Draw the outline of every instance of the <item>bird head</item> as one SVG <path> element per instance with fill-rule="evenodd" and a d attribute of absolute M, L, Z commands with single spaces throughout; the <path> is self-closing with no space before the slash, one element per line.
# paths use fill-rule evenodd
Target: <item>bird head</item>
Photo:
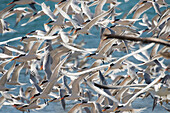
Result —
<path fill-rule="evenodd" d="M 146 0 L 142 2 L 138 5 L 141 5 L 148 2 L 146 1 L 148 0 Z"/>
<path fill-rule="evenodd" d="M 90 57 L 97 54 L 95 53 L 91 53 L 93 54 L 90 54 L 87 56 L 84 57 L 86 58 Z"/>
<path fill-rule="evenodd" d="M 102 111 L 102 112 L 107 111 L 105 110 L 112 108 L 108 106 L 104 107 L 104 109 Z"/>
<path fill-rule="evenodd" d="M 48 80 L 45 80 L 41 82 L 40 86 L 41 86 L 46 83 L 48 83 Z"/>
<path fill-rule="evenodd" d="M 32 31 L 31 32 L 26 34 L 27 35 L 29 35 L 35 32 L 35 31 L 36 30 Z"/>
<path fill-rule="evenodd" d="M 112 62 L 106 71 L 105 70 L 104 76 L 108 74 L 110 70 L 115 64 L 113 63 Z"/>
<path fill-rule="evenodd" d="M 70 95 L 66 95 L 59 99 L 60 101 L 66 98 L 67 97 L 71 96 Z"/>
<path fill-rule="evenodd" d="M 32 99 L 40 95 L 40 93 L 38 93 L 36 94 L 29 99 Z"/>
<path fill-rule="evenodd" d="M 113 111 L 114 112 L 118 110 L 120 108 L 124 106 L 122 105 L 120 105 L 116 107 Z"/>
<path fill-rule="evenodd" d="M 13 4 L 15 0 L 7 4 L 8 5 Z"/>
<path fill-rule="evenodd" d="M 66 1 L 68 0 L 63 0 L 59 2 L 58 5 Z"/>
<path fill-rule="evenodd" d="M 44 25 L 48 25 L 56 21 L 51 20 L 53 21 L 50 21 Z"/>
<path fill-rule="evenodd" d="M 21 38 L 20 41 L 20 42 L 29 37 L 25 36 Z"/>
<path fill-rule="evenodd" d="M 92 20 L 88 20 L 82 23 L 84 25 Z"/>
<path fill-rule="evenodd" d="M 74 34 L 78 33 L 76 32 L 82 29 L 81 28 L 77 28 L 77 30 L 76 28 L 73 34 Z"/>
<path fill-rule="evenodd" d="M 21 54 L 21 55 L 15 57 L 9 60 L 12 61 L 19 58 L 23 56 L 25 56 L 25 54 Z"/>
<path fill-rule="evenodd" d="M 114 22 L 121 20 L 119 19 L 116 19 L 110 23 L 116 23 Z"/>

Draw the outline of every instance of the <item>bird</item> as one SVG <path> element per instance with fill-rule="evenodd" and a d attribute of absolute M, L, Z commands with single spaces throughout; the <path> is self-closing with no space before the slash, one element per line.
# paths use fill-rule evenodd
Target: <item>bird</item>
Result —
<path fill-rule="evenodd" d="M 147 46 L 145 46 L 145 47 L 130 54 L 128 54 L 115 61 L 113 64 L 112 62 L 109 64 L 107 64 L 92 68 L 81 72 L 74 73 L 64 72 L 61 73 L 69 75 L 74 75 L 74 76 L 83 74 L 88 73 L 92 71 L 94 71 L 100 69 L 105 68 L 110 67 L 110 68 L 108 68 L 108 72 L 107 70 L 108 73 L 110 71 L 111 66 L 112 67 L 115 68 L 120 67 L 121 66 L 120 62 L 121 62 L 125 59 L 131 56 L 144 50 L 147 49 L 151 48 L 154 44 L 155 43 L 152 43 Z"/>
<path fill-rule="evenodd" d="M 81 107 L 91 107 L 92 110 L 90 111 L 97 112 L 101 113 L 102 112 L 100 104 L 97 103 L 92 101 L 87 102 L 85 101 L 84 103 L 84 101 L 81 103 L 76 104 L 73 108 L 68 111 L 68 113 L 70 113 L 74 112 L 79 111 L 80 106 Z M 85 108 L 83 109 L 87 110 Z"/>
<path fill-rule="evenodd" d="M 15 28 L 21 20 L 22 19 L 27 17 L 25 16 L 29 17 L 33 15 L 33 11 L 27 7 L 18 7 L 20 8 L 11 9 L 7 15 L 6 14 L 6 18 L 15 14 L 17 15 L 16 20 L 16 21 Z M 27 10 L 28 10 L 28 11 L 27 12 Z"/>
<path fill-rule="evenodd" d="M 110 35 L 106 35 L 108 34 L 104 35 L 108 38 L 105 39 L 114 38 L 126 40 L 136 41 L 140 41 L 144 43 L 149 43 L 154 42 L 152 43 L 157 43 L 165 45 L 169 47 L 170 45 L 168 42 L 169 41 L 160 40 L 162 39 L 152 38 L 153 37 L 149 38 L 144 38 L 130 37 L 124 36 Z"/>
<path fill-rule="evenodd" d="M 53 61 L 53 60 L 50 54 L 49 50 L 48 49 L 45 53 L 43 63 L 40 69 L 42 70 L 42 68 L 45 72 L 48 80 L 49 80 L 52 74 L 51 65 Z"/>
<path fill-rule="evenodd" d="M 12 11 L 12 8 L 16 5 L 14 4 L 12 5 L 7 7 L 1 11 L 0 12 L 0 33 L 3 34 L 8 32 L 12 32 L 16 31 L 8 27 L 9 25 L 9 23 L 8 22 L 4 20 L 6 15 L 8 14 L 11 9 Z"/>
<path fill-rule="evenodd" d="M 13 1 L 7 4 L 8 5 L 13 4 L 22 5 L 29 4 L 32 9 L 36 12 L 37 12 L 36 8 L 35 8 L 34 4 L 41 5 L 33 0 L 13 0 Z"/>
<path fill-rule="evenodd" d="M 55 79 L 47 83 L 47 85 L 45 89 L 41 92 L 39 92 L 33 95 L 30 99 L 32 99 L 31 103 L 32 102 L 35 101 L 35 100 L 40 98 L 43 99 L 47 99 L 51 98 L 50 95 L 49 95 L 52 89 L 55 84 L 56 80 Z"/>
<path fill-rule="evenodd" d="M 95 86 L 88 81 L 87 81 L 84 79 L 86 83 L 87 83 L 89 87 L 93 89 L 95 91 L 104 96 L 108 98 L 117 104 L 120 104 L 118 100 L 105 92 Z"/>
<path fill-rule="evenodd" d="M 94 18 L 84 26 L 82 28 L 80 27 L 81 28 L 76 28 L 76 30 L 74 32 L 75 35 L 77 33 L 88 34 L 89 29 L 98 21 L 102 18 L 109 15 L 113 10 L 114 8 L 115 7 L 111 8 L 107 11 L 99 15 Z"/>
<path fill-rule="evenodd" d="M 21 71 L 25 63 L 20 63 L 22 64 L 17 64 L 16 63 L 15 68 L 13 72 L 12 77 L 9 81 L 8 83 L 7 81 L 7 84 L 12 85 L 25 85 L 25 83 L 20 83 L 19 80 L 20 71 Z"/>
<path fill-rule="evenodd" d="M 43 56 L 40 54 L 36 54 L 36 52 L 38 48 L 42 42 L 40 41 L 37 42 L 36 41 L 33 45 L 31 50 L 26 54 L 21 54 L 11 59 L 11 61 L 16 60 L 22 62 L 23 62 L 34 59 L 39 59 Z"/>
<path fill-rule="evenodd" d="M 135 100 L 134 99 L 142 93 L 148 90 L 148 88 L 152 87 L 154 84 L 158 82 L 161 78 L 165 76 L 163 73 L 162 75 L 157 78 L 153 81 L 151 82 L 153 83 L 151 83 L 141 90 L 134 95 L 124 104 L 118 105 L 118 107 L 116 107 L 114 111 L 115 111 L 120 107 L 125 107 L 128 106 L 126 107 L 130 106 L 131 102 Z"/>

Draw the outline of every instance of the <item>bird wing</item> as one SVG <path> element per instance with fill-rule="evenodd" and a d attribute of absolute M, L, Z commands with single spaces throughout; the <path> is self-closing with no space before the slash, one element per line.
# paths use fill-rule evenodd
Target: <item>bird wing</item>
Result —
<path fill-rule="evenodd" d="M 51 12 L 50 8 L 48 8 L 44 2 L 41 4 L 42 10 L 43 12 L 53 20 L 55 21 L 56 20 L 56 16 Z"/>

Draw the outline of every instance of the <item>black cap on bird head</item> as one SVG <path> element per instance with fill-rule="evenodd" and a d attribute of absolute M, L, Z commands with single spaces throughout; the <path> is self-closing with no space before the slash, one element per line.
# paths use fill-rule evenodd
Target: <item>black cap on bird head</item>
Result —
<path fill-rule="evenodd" d="M 115 65 L 113 62 L 112 64 L 110 64 L 111 67 Z"/>
<path fill-rule="evenodd" d="M 21 38 L 20 41 L 22 41 L 27 38 L 29 37 L 25 36 Z"/>
<path fill-rule="evenodd" d="M 51 21 L 50 21 L 44 25 L 47 25 L 54 22 L 52 19 Z"/>
<path fill-rule="evenodd" d="M 82 29 L 81 28 L 77 28 L 77 30 L 76 28 L 73 34 L 74 34 L 78 33 L 76 32 Z"/>

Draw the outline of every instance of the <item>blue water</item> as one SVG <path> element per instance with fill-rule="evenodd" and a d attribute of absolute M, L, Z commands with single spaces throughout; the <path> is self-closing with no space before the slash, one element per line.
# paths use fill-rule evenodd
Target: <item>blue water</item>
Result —
<path fill-rule="evenodd" d="M 48 22 L 48 16 L 43 16 L 40 18 L 30 23 L 25 26 L 19 26 L 22 24 L 28 21 L 28 19 L 21 20 L 21 22 L 19 22 L 18 26 L 14 28 L 16 15 L 14 15 L 9 18 L 5 19 L 6 21 L 10 23 L 10 28 L 12 28 L 16 30 L 18 32 L 13 33 L 9 33 L 1 35 L 0 33 L 0 41 L 4 41 L 10 39 L 21 36 L 23 36 L 31 31 L 36 30 L 38 29 L 43 30 L 43 24 Z M 80 40 L 85 40 L 86 44 L 84 47 L 89 48 L 94 48 L 98 47 L 98 46 L 100 39 L 99 37 L 100 31 L 94 27 L 89 31 L 94 35 L 89 36 L 85 35 L 81 35 L 76 39 L 76 43 L 82 41 Z M 143 111 L 143 113 L 148 113 L 150 112 L 154 113 L 169 113 L 160 106 L 156 106 L 155 110 L 152 112 L 152 107 L 153 99 L 149 98 L 147 98 L 142 100 L 140 99 L 136 100 L 133 102 L 133 106 L 136 108 L 141 108 L 146 107 L 146 110 Z M 35 111 L 33 112 L 36 113 L 55 113 L 68 112 L 69 109 L 73 106 L 75 102 L 73 101 L 67 103 L 65 112 L 62 108 L 62 107 L 59 102 L 57 103 L 50 103 L 50 105 L 45 107 L 43 110 Z M 122 11 L 116 10 L 116 12 L 123 12 L 123 14 L 127 13 L 139 0 L 129 0 L 129 2 L 125 3 L 124 2 L 123 0 L 118 0 L 119 2 L 123 2 L 123 3 L 118 6 L 121 10 Z M 0 113 L 17 113 L 20 112 L 11 106 L 4 106 L 0 109 Z M 1 10 L 8 6 L 5 4 L 7 4 L 13 0 L 0 0 L 0 10 Z M 153 8 L 147 11 L 147 16 L 150 18 L 152 18 L 155 14 Z M 28 82 L 29 79 L 28 76 L 24 76 L 20 77 L 20 82 Z M 54 8 L 54 2 L 51 2 L 49 1 L 44 3 L 51 6 L 51 10 L 55 9 Z M 20 43 L 18 41 L 14 41 L 16 42 L 9 43 L 9 45 L 18 46 L 16 45 Z M 45 1 L 46 0 L 35 0 L 40 3 L 41 3 Z M 41 9 L 39 5 L 38 7 L 36 4 L 36 8 L 39 10 Z M 170 0 L 164 0 L 169 4 L 170 4 Z M 131 18 L 132 16 L 133 15 L 129 15 L 128 18 Z M 142 29 L 144 28 L 137 25 L 137 26 L 141 28 L 138 29 Z M 123 17 L 122 16 L 122 15 L 118 17 L 119 18 Z M 93 7 L 91 10 L 92 10 L 95 8 Z M 29 7 L 27 4 L 26 6 Z M 25 7 L 23 6 L 19 6 L 22 7 Z M 20 7 L 18 6 L 16 6 L 16 7 Z M 164 10 L 164 8 L 161 9 Z"/>

